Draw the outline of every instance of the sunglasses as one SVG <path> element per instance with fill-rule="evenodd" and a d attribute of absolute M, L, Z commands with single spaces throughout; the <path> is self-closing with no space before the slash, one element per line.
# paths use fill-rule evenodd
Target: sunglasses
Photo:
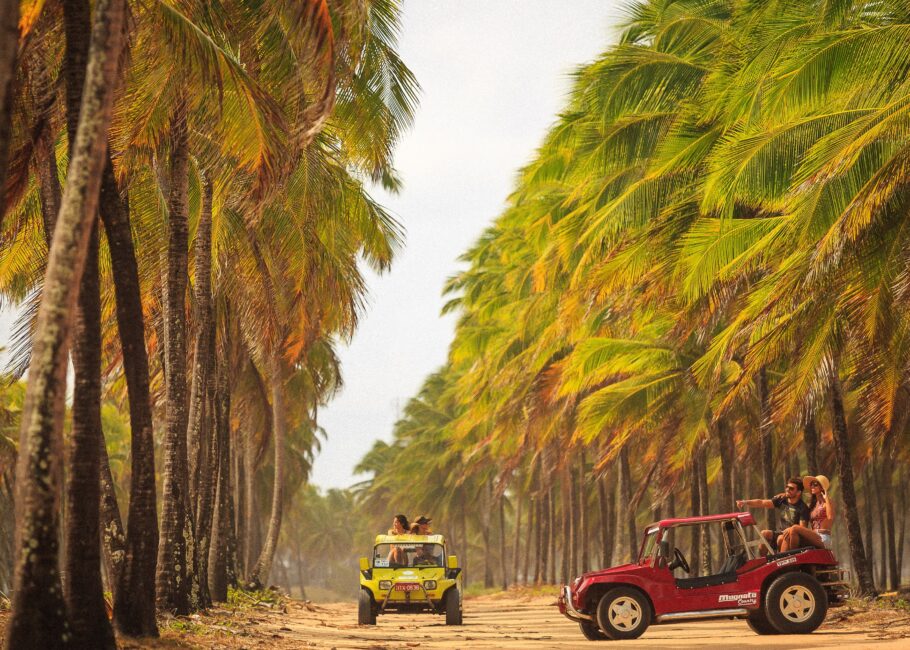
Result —
<path fill-rule="evenodd" d="M 810 483 L 810 487 L 819 487 L 821 486 L 819 482 L 814 481 Z"/>

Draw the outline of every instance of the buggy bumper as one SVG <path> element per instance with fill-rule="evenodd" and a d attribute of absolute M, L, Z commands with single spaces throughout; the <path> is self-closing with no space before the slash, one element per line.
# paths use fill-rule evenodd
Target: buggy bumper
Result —
<path fill-rule="evenodd" d="M 558 599 L 558 606 L 561 613 L 571 620 L 578 622 L 593 622 L 595 617 L 581 612 L 576 609 L 573 604 L 571 591 L 569 586 L 565 585 L 562 589 L 561 593 Z"/>

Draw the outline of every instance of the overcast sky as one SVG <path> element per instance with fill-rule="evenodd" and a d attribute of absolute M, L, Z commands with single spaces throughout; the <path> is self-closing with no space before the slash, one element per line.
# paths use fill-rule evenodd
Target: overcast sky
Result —
<path fill-rule="evenodd" d="M 345 388 L 319 416 L 329 436 L 315 463 L 313 482 L 324 488 L 348 486 L 366 477 L 355 477 L 352 469 L 377 439 L 390 440 L 392 428 L 408 398 L 416 394 L 424 378 L 444 363 L 454 327 L 454 316 L 440 318 L 443 282 L 460 268 L 457 259 L 503 209 L 517 170 L 529 160 L 563 105 L 571 85 L 571 72 L 600 53 L 616 35 L 612 27 L 622 15 L 623 0 L 405 0 L 399 51 L 423 87 L 415 125 L 397 148 L 396 163 L 405 184 L 399 196 L 377 195 L 406 228 L 406 243 L 387 275 L 370 278 L 370 305 L 350 346 L 340 348 Z M 0 348 L 6 345 L 13 315 L 0 312 Z"/>
<path fill-rule="evenodd" d="M 502 210 L 519 168 L 528 162 L 563 105 L 571 85 L 571 72 L 603 51 L 616 34 L 612 28 L 621 16 L 621 0 L 405 0 L 400 51 L 422 86 L 421 102 L 414 126 L 397 149 L 396 164 L 404 180 L 404 189 L 397 197 L 379 196 L 407 229 L 407 241 L 388 274 L 370 281 L 370 307 L 350 347 L 341 350 L 345 389 L 320 415 L 320 422 L 329 435 L 315 464 L 313 482 L 323 487 L 345 487 L 366 477 L 352 475 L 353 468 L 376 439 L 390 440 L 393 425 L 408 398 L 416 394 L 424 378 L 444 363 L 454 327 L 454 317 L 440 318 L 443 282 L 460 268 L 457 259 Z"/>

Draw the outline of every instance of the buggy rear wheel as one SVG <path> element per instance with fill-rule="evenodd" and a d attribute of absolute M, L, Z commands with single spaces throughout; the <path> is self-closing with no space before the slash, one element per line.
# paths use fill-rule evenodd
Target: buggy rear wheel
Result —
<path fill-rule="evenodd" d="M 827 596 L 821 584 L 811 575 L 800 572 L 790 572 L 779 576 L 771 584 L 766 593 L 764 607 L 765 616 L 771 625 L 781 634 L 805 634 L 813 632 L 824 620 L 828 607 Z"/>
<path fill-rule="evenodd" d="M 779 634 L 778 630 L 773 627 L 767 619 L 763 611 L 759 609 L 750 613 L 746 620 L 748 625 L 756 634 L 763 635 L 772 635 Z"/>
<path fill-rule="evenodd" d="M 375 625 L 377 618 L 372 599 L 370 595 L 365 589 L 361 589 L 358 601 L 358 623 L 362 625 Z"/>

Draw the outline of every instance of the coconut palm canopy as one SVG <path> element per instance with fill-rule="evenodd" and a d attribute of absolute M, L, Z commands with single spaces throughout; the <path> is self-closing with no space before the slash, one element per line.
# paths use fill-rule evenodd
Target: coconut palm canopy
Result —
<path fill-rule="evenodd" d="M 906 178 L 910 5 L 903 0 L 805 1 L 656 0 L 631 2 L 618 39 L 575 73 L 572 93 L 534 157 L 521 169 L 508 205 L 463 257 L 466 267 L 446 284 L 447 310 L 459 319 L 447 359 L 405 408 L 389 442 L 378 442 L 358 465 L 366 480 L 351 489 L 320 494 L 307 480 L 322 437 L 320 410 L 344 382 L 335 348 L 355 332 L 365 302 L 364 264 L 385 271 L 402 241 L 401 226 L 369 193 L 373 186 L 400 188 L 392 154 L 417 109 L 418 82 L 396 52 L 400 7 L 396 0 L 274 2 L 69 0 L 62 2 L 0 2 L 0 163 L 4 200 L 0 234 L 0 304 L 21 307 L 0 399 L 0 519 L 8 523 L 16 506 L 16 537 L 0 540 L 0 590 L 13 592 L 6 645 L 115 647 L 103 591 L 113 593 L 113 625 L 125 636 L 156 636 L 156 612 L 185 614 L 226 598 L 229 588 L 334 586 L 347 579 L 344 567 L 396 511 L 428 513 L 459 554 L 469 582 L 553 582 L 635 553 L 639 526 L 659 516 L 729 511 L 742 495 L 770 497 L 789 476 L 825 472 L 841 505 L 833 543 L 864 594 L 900 583 L 905 540 L 908 372 Z M 712 539 L 695 537 L 703 550 L 696 571 L 712 571 Z M 71 360 L 75 385 L 67 405 L 67 369 Z"/>

